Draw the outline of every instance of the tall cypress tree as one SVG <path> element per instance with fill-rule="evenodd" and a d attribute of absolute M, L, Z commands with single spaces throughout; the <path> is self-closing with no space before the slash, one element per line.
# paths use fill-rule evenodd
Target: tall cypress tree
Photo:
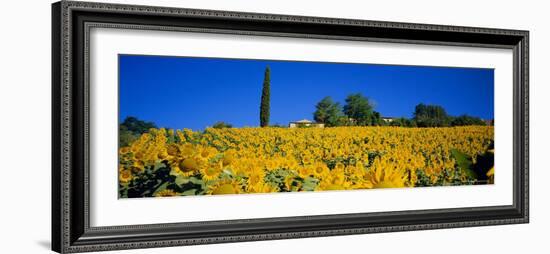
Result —
<path fill-rule="evenodd" d="M 262 92 L 260 110 L 260 125 L 261 127 L 265 127 L 269 125 L 270 111 L 270 69 L 268 65 L 265 70 L 263 85 Z"/>

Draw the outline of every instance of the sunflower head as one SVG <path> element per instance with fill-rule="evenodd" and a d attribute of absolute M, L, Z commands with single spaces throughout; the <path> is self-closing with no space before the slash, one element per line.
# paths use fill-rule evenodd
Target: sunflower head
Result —
<path fill-rule="evenodd" d="M 313 173 L 313 167 L 311 166 L 303 166 L 298 168 L 298 173 L 300 177 L 305 178 L 311 176 Z"/>
<path fill-rule="evenodd" d="M 167 150 L 166 148 L 168 155 L 172 156 L 176 156 L 177 155 L 179 151 L 178 147 L 174 144 L 170 144 L 169 146 L 168 144 Z"/>
<path fill-rule="evenodd" d="M 337 162 L 334 169 L 336 170 L 343 171 L 345 169 L 345 165 L 341 162 Z"/>
<path fill-rule="evenodd" d="M 201 174 L 203 179 L 207 181 L 209 181 L 218 178 L 218 177 L 222 171 L 222 163 L 220 162 L 216 162 L 214 163 L 210 163 L 205 167 L 201 168 Z"/>
<path fill-rule="evenodd" d="M 181 161 L 180 162 L 178 166 L 184 172 L 190 172 L 197 171 L 199 168 L 199 162 L 197 159 L 193 158 L 187 158 Z"/>
<path fill-rule="evenodd" d="M 140 160 L 137 160 L 136 162 L 135 160 L 132 166 L 132 170 L 135 174 L 136 173 L 144 171 L 145 167 L 144 162 Z"/>
<path fill-rule="evenodd" d="M 201 158 L 205 159 L 209 159 L 216 155 L 217 154 L 217 150 L 214 148 L 205 146 L 200 149 L 198 154 Z"/>
<path fill-rule="evenodd" d="M 120 171 L 119 176 L 119 181 L 122 183 L 127 183 L 133 179 L 133 175 L 131 171 L 131 170 L 124 169 Z"/>
<path fill-rule="evenodd" d="M 256 171 L 253 171 L 249 174 L 247 182 L 248 185 L 252 185 L 263 184 L 264 180 L 264 176 L 263 172 L 255 170 Z"/>
<path fill-rule="evenodd" d="M 161 191 L 160 191 L 155 194 L 156 197 L 167 197 L 176 196 L 177 194 L 177 193 L 170 189 L 166 189 Z"/>
<path fill-rule="evenodd" d="M 119 153 L 122 154 L 126 154 L 130 152 L 130 147 L 126 147 L 128 146 L 124 147 L 123 147 L 119 149 Z"/>
<path fill-rule="evenodd" d="M 192 144 L 187 143 L 187 144 L 184 145 L 180 147 L 180 155 L 185 158 L 188 157 L 192 156 L 195 152 L 195 150 Z"/>
<path fill-rule="evenodd" d="M 171 170 L 170 174 L 176 176 L 190 176 L 197 172 L 200 169 L 199 164 L 195 159 L 191 158 L 186 158 L 188 159 L 177 160 L 170 163 Z"/>
<path fill-rule="evenodd" d="M 222 160 L 223 166 L 227 166 L 234 162 L 236 158 L 236 154 L 235 150 L 229 150 L 225 152 Z"/>
<path fill-rule="evenodd" d="M 226 179 L 220 181 L 213 185 L 209 187 L 209 189 L 206 193 L 213 195 L 234 194 L 239 194 L 242 192 L 242 188 L 241 184 L 237 181 L 233 179 L 231 180 Z"/>
<path fill-rule="evenodd" d="M 327 174 L 329 173 L 329 170 L 325 163 L 319 162 L 315 164 L 313 168 L 313 175 L 317 178 L 322 178 Z"/>
<path fill-rule="evenodd" d="M 379 157 L 374 160 L 371 170 L 366 174 L 367 181 L 369 181 L 373 188 L 397 188 L 406 187 L 406 182 L 407 176 L 405 171 L 401 170 L 396 167 L 392 167 L 388 162 L 384 161 Z"/>

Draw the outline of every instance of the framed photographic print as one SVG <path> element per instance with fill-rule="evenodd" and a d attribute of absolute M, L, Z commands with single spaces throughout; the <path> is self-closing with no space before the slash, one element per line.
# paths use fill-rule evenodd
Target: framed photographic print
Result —
<path fill-rule="evenodd" d="M 528 122 L 528 31 L 234 12 L 63 1 L 52 5 L 52 92 L 53 96 L 52 139 L 52 249 L 62 253 L 308 237 L 522 223 L 528 223 Z"/>

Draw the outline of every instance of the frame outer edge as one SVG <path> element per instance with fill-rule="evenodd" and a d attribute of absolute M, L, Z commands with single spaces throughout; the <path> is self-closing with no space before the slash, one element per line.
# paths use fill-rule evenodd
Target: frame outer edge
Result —
<path fill-rule="evenodd" d="M 60 1 L 60 10 L 61 34 L 60 32 L 61 47 L 60 54 L 62 69 L 60 84 L 61 88 L 59 92 L 61 97 L 61 118 L 60 120 L 62 125 L 61 134 L 62 163 L 60 168 L 62 172 L 60 185 L 62 189 L 61 206 L 62 206 L 61 221 L 62 229 L 60 253 L 70 253 L 71 251 L 71 177 L 71 172 L 72 168 L 71 161 L 71 146 L 72 142 L 71 138 L 72 132 L 72 107 L 71 84 L 72 71 L 71 52 L 71 44 L 70 39 L 71 33 L 71 26 L 70 7 L 72 3 L 68 1 Z"/>
<path fill-rule="evenodd" d="M 522 63 L 523 75 L 523 82 L 524 96 L 523 111 L 524 117 L 523 121 L 524 137 L 524 148 L 523 146 L 524 154 L 524 164 L 523 168 L 524 172 L 523 187 L 524 187 L 523 191 L 525 196 L 524 199 L 524 223 L 529 223 L 530 219 L 530 194 L 529 181 L 530 177 L 529 173 L 530 169 L 529 151 L 530 145 L 530 129 L 529 125 L 530 115 L 530 106 L 529 101 L 530 97 L 529 80 L 529 63 L 530 55 L 529 57 L 530 50 L 529 39 L 530 35 L 529 31 L 525 31 L 523 39 L 523 59 Z"/>
<path fill-rule="evenodd" d="M 316 24 L 344 25 L 355 26 L 362 26 L 401 29 L 414 29 L 432 31 L 465 32 L 470 33 L 500 35 L 506 35 L 523 36 L 529 31 L 523 30 L 463 26 L 455 26 L 435 24 L 414 23 L 410 23 L 391 21 L 382 21 L 326 17 L 308 16 L 246 12 L 204 9 L 198 9 L 174 7 L 146 5 L 133 5 L 118 3 L 107 3 L 65 0 L 61 0 L 75 8 L 93 10 L 103 12 L 115 11 L 132 14 L 159 14 L 171 16 L 204 17 L 234 19 L 296 22 Z"/>
<path fill-rule="evenodd" d="M 58 45 L 51 45 L 54 52 L 52 56 L 52 64 L 57 60 L 58 64 L 52 66 L 52 110 L 60 109 L 52 114 L 60 117 L 52 120 L 52 136 L 53 140 L 52 165 L 52 184 L 57 183 L 52 189 L 53 194 L 56 188 L 60 190 L 59 201 L 52 200 L 52 219 L 57 214 L 59 218 L 57 222 L 52 220 L 52 250 L 62 253 L 161 247 L 245 241 L 271 240 L 306 237 L 316 237 L 355 234 L 404 231 L 506 224 L 529 223 L 529 177 L 528 173 L 529 165 L 529 90 L 528 86 L 529 66 L 529 31 L 452 26 L 373 21 L 310 17 L 203 10 L 131 5 L 65 1 L 53 3 L 52 28 L 52 43 L 58 42 Z M 197 239 L 161 240 L 138 242 L 130 242 L 110 243 L 95 245 L 74 245 L 71 241 L 71 171 L 72 167 L 71 160 L 72 105 L 71 84 L 72 80 L 71 19 L 70 13 L 72 9 L 98 11 L 115 11 L 140 14 L 174 15 L 199 17 L 204 16 L 213 16 L 232 19 L 269 20 L 279 20 L 320 24 L 335 24 L 392 28 L 429 30 L 434 31 L 460 31 L 469 33 L 494 34 L 522 37 L 520 50 L 522 54 L 518 68 L 522 73 L 520 79 L 520 88 L 523 94 L 520 113 L 523 117 L 521 125 L 523 131 L 521 139 L 523 143 L 522 185 L 520 189 L 524 197 L 521 217 L 480 221 L 469 221 L 374 227 L 370 228 L 341 229 L 318 231 L 290 232 L 266 234 L 214 237 L 208 237 Z M 57 149 L 59 157 L 54 153 Z M 54 8 L 59 8 L 57 14 Z M 54 214 L 57 208 L 61 210 Z M 55 53 L 56 47 L 59 52 Z M 59 178 L 55 177 L 58 172 Z M 54 78 L 58 75 L 59 79 Z"/>
<path fill-rule="evenodd" d="M 60 98 L 61 66 L 60 47 L 61 35 L 60 3 L 58 2 L 51 5 L 52 25 L 51 23 L 52 31 L 51 35 L 52 49 L 51 59 L 52 83 L 52 110 L 52 150 L 51 179 L 52 185 L 51 215 L 52 219 L 51 224 L 51 249 L 57 252 L 61 252 L 61 214 L 62 210 L 61 205 L 61 185 L 60 187 L 61 170 L 60 165 L 61 161 L 60 146 L 61 142 L 60 138 L 61 122 L 61 105 Z"/>

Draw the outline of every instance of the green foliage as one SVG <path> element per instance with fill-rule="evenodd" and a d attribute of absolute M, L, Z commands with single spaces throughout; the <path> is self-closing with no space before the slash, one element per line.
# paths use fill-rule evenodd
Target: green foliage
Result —
<path fill-rule="evenodd" d="M 179 176 L 175 178 L 175 182 L 167 186 L 167 188 L 181 194 L 177 194 L 179 195 L 184 195 L 182 196 L 191 195 L 200 195 L 205 193 L 206 189 L 206 185 L 203 180 L 195 176 L 189 177 L 190 178 L 184 177 Z"/>
<path fill-rule="evenodd" d="M 477 174 L 473 171 L 474 165 L 471 157 L 455 149 L 451 149 L 451 156 L 455 159 L 456 163 L 455 168 L 447 168 L 443 169 L 440 173 L 436 175 L 436 180 L 434 181 L 426 174 L 424 170 L 416 170 L 417 182 L 416 180 L 415 186 L 419 187 L 434 186 L 448 186 L 467 185 L 478 184 Z"/>
<path fill-rule="evenodd" d="M 139 173 L 136 178 L 129 183 L 124 185 L 120 185 L 119 191 L 121 197 L 135 198 L 136 197 L 153 197 L 156 192 L 166 189 L 167 185 L 165 184 L 173 181 L 174 177 L 170 175 L 170 168 L 164 165 L 159 163 L 159 165 L 155 165 L 155 167 L 149 167 L 145 168 L 143 172 Z"/>
<path fill-rule="evenodd" d="M 456 117 L 449 116 L 446 112 L 444 108 L 438 105 L 431 105 L 419 104 L 415 108 L 414 115 L 413 119 L 418 127 L 438 127 L 459 126 L 482 125 L 486 125 L 486 123 L 482 120 L 480 118 L 467 115 L 463 115 Z"/>
<path fill-rule="evenodd" d="M 476 180 L 463 174 L 463 172 L 457 169 L 444 169 L 441 173 L 437 175 L 437 180 L 433 183 L 431 179 L 423 170 L 416 170 L 417 180 L 415 184 L 415 187 L 444 186 L 450 186 L 471 185 L 476 184 Z"/>
<path fill-rule="evenodd" d="M 171 190 L 180 193 L 177 195 L 203 195 L 206 191 L 206 183 L 200 178 L 196 176 L 187 177 L 170 175 L 171 170 L 167 161 L 157 162 L 155 166 L 147 167 L 141 172 L 136 172 L 136 177 L 128 183 L 123 184 L 119 184 L 119 196 L 123 198 L 152 197 L 156 196 L 160 192 L 167 190 Z"/>
<path fill-rule="evenodd" d="M 342 114 L 341 108 L 339 103 L 333 101 L 331 97 L 327 96 L 317 103 L 315 112 L 313 117 L 316 122 L 323 123 L 328 127 L 337 126 L 339 125 Z"/>
<path fill-rule="evenodd" d="M 127 146 L 137 139 L 138 137 L 139 136 L 135 134 L 127 129 L 125 126 L 121 125 L 119 127 L 119 146 L 122 147 Z"/>
<path fill-rule="evenodd" d="M 280 123 L 277 123 L 270 125 L 270 127 L 279 128 L 286 128 L 287 126 L 279 124 Z"/>
<path fill-rule="evenodd" d="M 457 117 L 456 117 L 451 120 L 451 126 L 459 126 L 478 125 L 486 125 L 486 123 L 482 120 L 480 118 L 467 115 L 462 115 Z"/>
<path fill-rule="evenodd" d="M 266 183 L 268 183 L 277 188 L 282 192 L 303 191 L 314 191 L 317 187 L 319 183 L 319 180 L 315 178 L 309 176 L 304 178 L 298 176 L 298 174 L 294 171 L 281 168 L 271 171 L 267 172 L 264 179 Z"/>
<path fill-rule="evenodd" d="M 428 105 L 420 104 L 416 106 L 414 114 L 416 116 L 412 119 L 404 118 L 397 118 L 386 124 L 390 126 L 407 127 L 437 127 L 460 126 L 467 126 L 478 125 L 482 126 L 486 125 L 485 121 L 477 117 L 467 115 L 463 115 L 456 117 L 449 116 L 441 106 L 433 105 Z"/>
<path fill-rule="evenodd" d="M 400 117 L 402 118 L 397 118 L 393 120 L 393 121 L 389 123 L 390 126 L 407 127 L 416 127 L 416 123 L 412 120 L 407 118 Z"/>
<path fill-rule="evenodd" d="M 370 118 L 370 125 L 374 126 L 378 126 L 386 124 L 385 123 L 382 119 L 381 114 L 379 112 L 375 111 L 374 110 Z"/>
<path fill-rule="evenodd" d="M 494 154 L 491 152 L 486 152 L 477 156 L 475 161 L 469 156 L 455 149 L 451 149 L 451 154 L 455 160 L 457 165 L 457 169 L 461 171 L 468 180 L 473 184 L 486 184 L 488 179 L 487 173 L 494 165 Z"/>
<path fill-rule="evenodd" d="M 477 179 L 477 175 L 476 173 L 473 169 L 473 163 L 472 158 L 464 153 L 461 152 L 456 149 L 451 149 L 451 154 L 455 160 L 458 168 L 459 169 L 466 175 L 471 178 Z"/>
<path fill-rule="evenodd" d="M 345 100 L 346 104 L 343 108 L 343 111 L 347 116 L 355 121 L 357 125 L 364 126 L 369 125 L 373 125 L 374 120 L 373 111 L 373 107 L 370 103 L 368 99 L 359 93 L 355 93 L 357 94 L 352 94 L 348 96 Z"/>
<path fill-rule="evenodd" d="M 126 129 L 127 130 L 135 134 L 140 135 L 147 132 L 152 128 L 157 128 L 157 127 L 153 122 L 149 122 L 143 121 L 135 117 L 129 116 L 123 121 L 120 125 L 125 127 Z"/>
<path fill-rule="evenodd" d="M 226 128 L 231 128 L 233 127 L 232 124 L 226 123 L 222 121 L 219 121 L 215 123 L 212 127 L 213 128 L 219 129 Z"/>
<path fill-rule="evenodd" d="M 261 127 L 265 127 L 269 125 L 270 113 L 270 69 L 268 65 L 265 70 L 262 91 L 261 99 L 260 112 L 260 125 Z"/>
<path fill-rule="evenodd" d="M 152 128 L 158 128 L 153 122 L 148 122 L 140 120 L 136 117 L 128 116 L 119 126 L 119 146 L 122 147 L 129 145 L 130 143 L 134 141 L 141 135 L 148 132 Z"/>
<path fill-rule="evenodd" d="M 418 127 L 446 127 L 450 125 L 450 118 L 447 114 L 444 108 L 438 105 L 426 105 L 421 103 L 415 107 L 414 116 L 414 120 Z"/>
<path fill-rule="evenodd" d="M 272 184 L 281 190 L 286 191 L 290 191 L 287 187 L 286 188 L 285 179 L 290 176 L 294 175 L 294 172 L 287 170 L 280 168 L 282 169 L 278 169 L 267 172 L 265 176 L 264 180 Z"/>
<path fill-rule="evenodd" d="M 357 125 L 355 120 L 353 119 L 351 119 L 344 115 L 345 116 L 340 116 L 338 119 L 336 127 L 337 126 L 355 126 Z"/>
<path fill-rule="evenodd" d="M 319 183 L 319 180 L 315 178 L 311 177 L 307 177 L 304 179 L 302 179 L 303 183 L 302 184 L 301 190 L 304 191 L 315 191 Z"/>
<path fill-rule="evenodd" d="M 480 155 L 476 157 L 476 162 L 473 166 L 473 171 L 477 174 L 478 178 L 476 179 L 483 181 L 487 181 L 488 179 L 487 173 L 494 165 L 494 154 L 490 152 L 484 152 L 486 153 Z"/>
<path fill-rule="evenodd" d="M 456 149 L 451 149 L 451 156 L 456 162 L 456 167 L 442 170 L 441 173 L 437 175 L 437 179 L 435 182 L 422 170 L 416 170 L 417 179 L 415 186 L 419 187 L 426 186 L 438 186 L 461 185 L 485 184 L 487 178 L 486 173 L 492 166 L 493 160 L 492 153 L 486 153 L 483 155 L 477 157 L 477 161 L 475 164 L 471 157 L 464 153 Z"/>

